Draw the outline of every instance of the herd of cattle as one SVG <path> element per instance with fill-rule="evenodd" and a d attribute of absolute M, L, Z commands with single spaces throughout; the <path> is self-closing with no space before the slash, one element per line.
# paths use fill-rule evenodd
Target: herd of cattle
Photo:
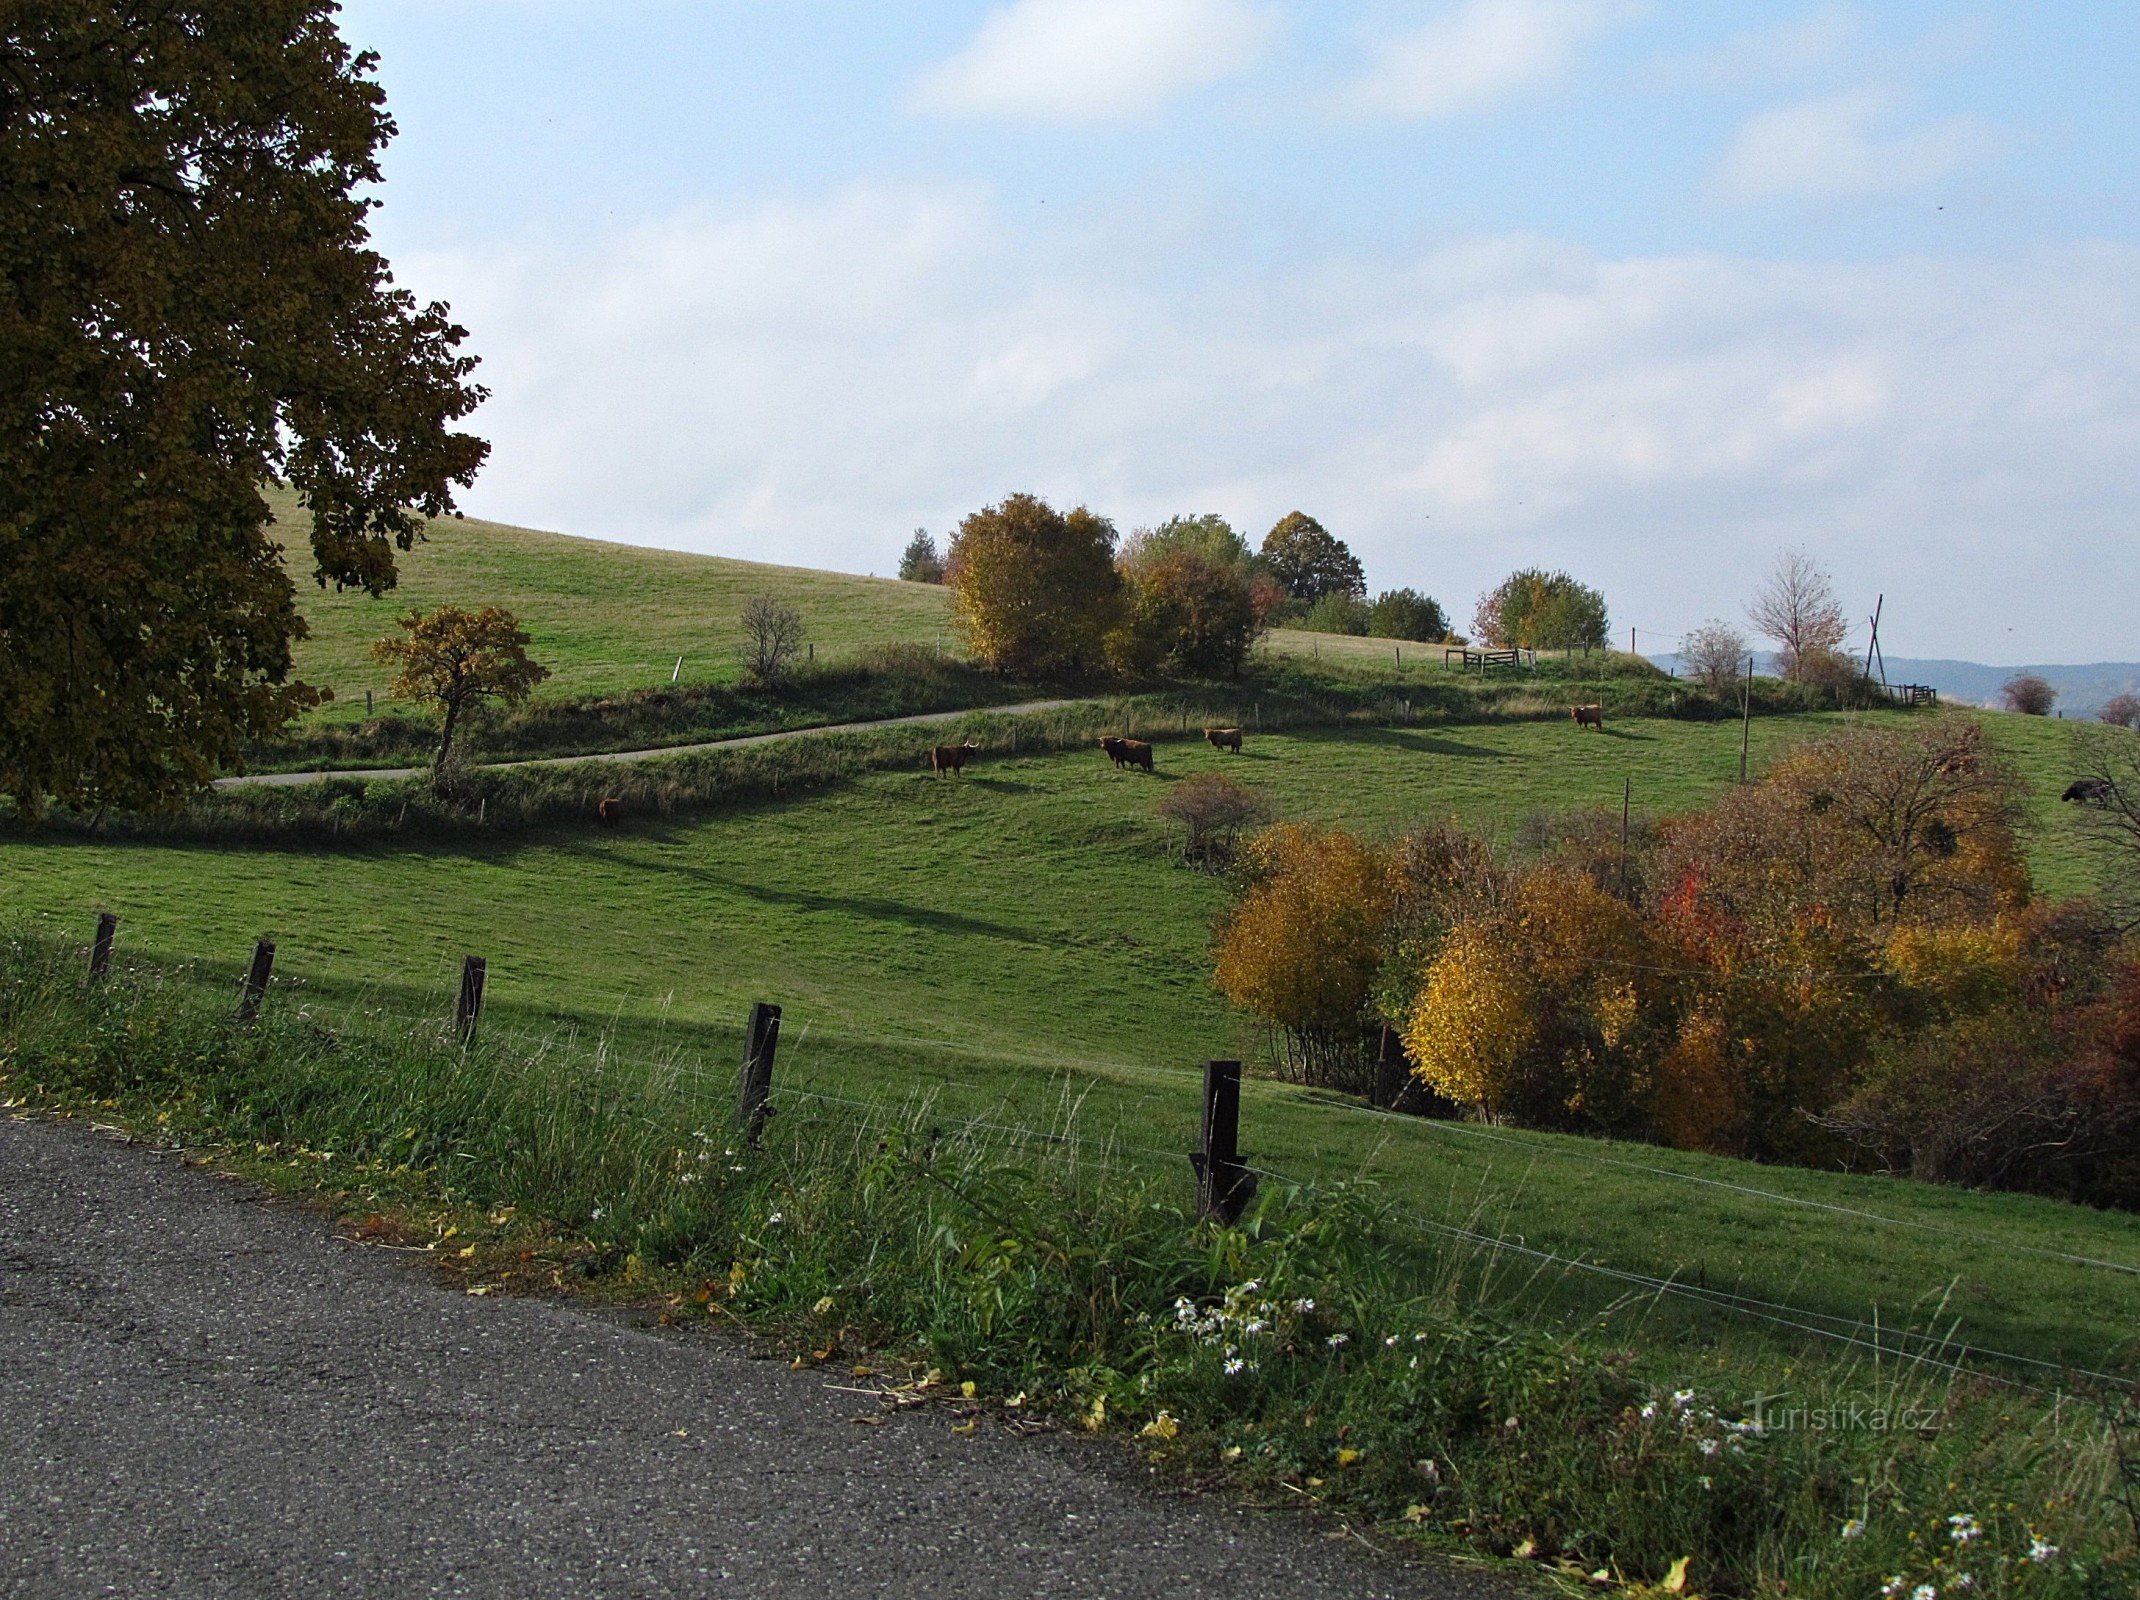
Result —
<path fill-rule="evenodd" d="M 1098 738 L 1098 747 L 1109 757 L 1117 770 L 1134 767 L 1154 773 L 1154 747 L 1147 741 L 1112 735 Z M 971 741 L 958 745 L 933 745 L 927 753 L 932 774 L 960 776 L 966 763 L 978 754 L 980 747 Z M 2060 797 L 2065 802 L 2106 805 L 2114 798 L 2113 786 L 2104 779 L 2086 778 L 2073 782 Z M 1241 727 L 1205 727 L 1202 735 L 1216 750 L 1242 754 L 1244 738 Z M 1603 730 L 1603 705 L 1593 703 L 1572 706 L 1569 712 L 1575 727 Z M 596 806 L 596 819 L 603 827 L 616 827 L 622 820 L 624 809 L 621 799 L 604 797 Z"/>

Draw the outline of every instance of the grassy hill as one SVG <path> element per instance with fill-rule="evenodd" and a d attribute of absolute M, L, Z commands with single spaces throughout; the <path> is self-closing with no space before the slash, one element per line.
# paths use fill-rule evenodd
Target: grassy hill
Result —
<path fill-rule="evenodd" d="M 1265 790 L 1283 814 L 1378 830 L 1450 816 L 1507 834 L 1536 810 L 1619 803 L 1626 780 L 1645 811 L 1694 806 L 1736 776 L 1736 726 L 1656 719 L 1582 733 L 1563 721 L 1299 732 L 1257 740 L 1237 759 L 1185 741 L 1163 745 L 1160 776 L 1115 772 L 1089 751 L 992 760 L 959 782 L 881 771 L 800 797 L 606 835 L 575 827 L 465 845 L 270 848 L 111 842 L 55 833 L 0 842 L 10 904 L 81 934 L 100 905 L 119 911 L 127 948 L 201 965 L 205 982 L 230 983 L 252 937 L 274 935 L 299 1002 L 339 1029 L 441 1012 L 461 953 L 489 957 L 495 1026 L 547 1030 L 610 1070 L 678 1070 L 702 1076 L 718 1116 L 748 1003 L 773 998 L 787 1009 L 782 1083 L 864 1101 L 931 1093 L 947 1114 L 1046 1124 L 1071 1100 L 1088 1132 L 1171 1170 L 1194 1137 L 1196 1063 L 1223 1054 L 1258 1060 L 1260 1042 L 1210 987 L 1207 944 L 1224 886 L 1174 866 L 1152 805 L 1178 776 L 1222 769 Z M 1653 1278 L 1684 1277 L 1779 1308 L 1728 1314 L 1653 1296 L 1645 1311 L 1622 1303 L 1627 1284 L 1588 1269 L 1552 1268 L 1539 1292 L 1572 1311 L 1647 1319 L 1646 1340 L 1794 1350 L 1814 1325 L 1836 1334 L 1925 1324 L 1943 1296 L 1966 1341 L 2047 1361 L 2107 1362 L 2140 1319 L 2140 1221 L 2028 1200 L 1799 1172 L 1539 1135 L 1371 1118 L 1270 1082 L 1254 1086 L 1244 1137 L 1259 1161 L 1313 1179 L 1371 1175 L 1405 1208 L 1439 1224 L 1477 1225 L 1556 1255 Z M 2045 879 L 2084 881 L 2055 800 L 2057 725 L 1997 719 L 1999 732 L 2030 768 L 2045 825 L 2035 848 Z M 1755 760 L 1843 719 L 1811 715 L 1755 723 Z"/>
<path fill-rule="evenodd" d="M 498 604 L 514 610 L 535 640 L 534 653 L 554 674 L 540 692 L 546 698 L 592 695 L 668 682 L 681 655 L 685 681 L 734 681 L 739 611 L 749 597 L 768 592 L 799 607 L 821 660 L 851 659 L 869 645 L 894 642 L 935 643 L 947 632 L 948 600 L 942 587 L 629 546 L 469 519 L 435 523 L 433 536 L 399 558 L 400 586 L 382 598 L 320 588 L 309 580 L 308 524 L 293 495 L 273 494 L 310 635 L 296 650 L 300 677 L 335 692 L 337 699 L 317 715 L 339 721 L 362 717 L 367 687 L 383 696 L 388 674 L 369 661 L 369 646 L 412 606 Z"/>

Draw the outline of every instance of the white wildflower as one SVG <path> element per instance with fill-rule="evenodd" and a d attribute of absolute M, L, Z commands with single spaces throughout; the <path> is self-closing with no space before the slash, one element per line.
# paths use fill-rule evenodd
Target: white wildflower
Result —
<path fill-rule="evenodd" d="M 1341 1331 L 1329 1335 L 1325 1342 L 1331 1349 L 1337 1349 L 1349 1342 L 1349 1335 Z"/>
<path fill-rule="evenodd" d="M 1840 1537 L 1845 1540 L 1854 1540 L 1862 1537 L 1866 1530 L 1866 1523 L 1861 1519 L 1853 1518 L 1846 1521 L 1842 1526 L 1840 1533 Z"/>
<path fill-rule="evenodd" d="M 1982 1536 L 1982 1530 L 1974 1516 L 1968 1513 L 1957 1513 L 1948 1517 L 1950 1538 L 1958 1544 L 1966 1544 L 1974 1541 Z"/>
<path fill-rule="evenodd" d="M 2039 1564 L 2047 1563 L 2059 1554 L 2059 1547 L 2032 1533 L 2030 1549 L 2024 1560 Z"/>

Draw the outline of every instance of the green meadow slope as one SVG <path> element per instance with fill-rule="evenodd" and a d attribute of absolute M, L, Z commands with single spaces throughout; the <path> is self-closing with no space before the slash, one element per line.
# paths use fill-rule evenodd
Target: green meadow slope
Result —
<path fill-rule="evenodd" d="M 675 1069 L 703 1075 L 717 1116 L 748 1003 L 771 998 L 786 1007 L 783 1084 L 865 1101 L 933 1093 L 947 1114 L 1046 1123 L 1075 1101 L 1083 1129 L 1171 1167 L 1194 1138 L 1196 1063 L 1219 1054 L 1258 1059 L 1261 1043 L 1210 987 L 1208 941 L 1224 885 L 1174 866 L 1153 804 L 1182 775 L 1222 769 L 1265 791 L 1282 814 L 1380 830 L 1451 817 L 1507 836 L 1536 811 L 1618 803 L 1630 781 L 1638 808 L 1662 813 L 1702 803 L 1737 774 L 1737 727 L 1657 719 L 1584 733 L 1562 721 L 1273 734 L 1234 758 L 1185 741 L 1163 744 L 1159 776 L 1115 772 L 1094 752 L 996 759 L 961 780 L 876 772 L 810 795 L 610 833 L 574 828 L 461 845 L 372 845 L 336 850 L 95 840 L 59 832 L 0 841 L 8 906 L 79 937 L 99 906 L 121 914 L 124 946 L 229 983 L 254 936 L 275 936 L 292 1003 L 341 1028 L 441 1012 L 461 953 L 491 961 L 493 1026 L 545 1030 L 607 1070 Z M 1244 1138 L 1273 1169 L 1316 1179 L 1371 1175 L 1408 1211 L 1619 1271 L 1695 1282 L 1768 1304 L 1727 1315 L 1670 1297 L 1628 1302 L 1621 1279 L 1520 1259 L 1506 1270 L 1545 1271 L 1548 1294 L 1586 1316 L 1645 1320 L 1651 1338 L 1827 1344 L 1958 1318 L 1962 1341 L 2047 1362 L 2109 1363 L 2140 1320 L 2140 1221 L 2015 1197 L 1970 1195 L 1889 1180 L 1794 1172 L 1548 1136 L 1378 1118 L 1268 1082 L 1254 1086 Z M 2086 880 L 2055 801 L 2059 728 L 1994 721 L 2027 769 L 2044 825 L 2034 847 L 2045 880 Z M 1755 723 L 1755 760 L 1848 719 L 1810 715 Z"/>
<path fill-rule="evenodd" d="M 383 697 L 388 674 L 369 660 L 368 650 L 412 606 L 499 604 L 514 610 L 535 641 L 533 654 L 554 673 L 539 693 L 546 697 L 585 696 L 668 683 L 681 656 L 685 681 L 734 681 L 741 606 L 756 594 L 772 594 L 800 608 L 820 658 L 840 661 L 882 643 L 938 643 L 949 621 L 946 591 L 937 586 L 638 547 L 469 519 L 440 521 L 429 538 L 399 557 L 400 585 L 382 598 L 321 588 L 308 580 L 306 517 L 289 493 L 272 494 L 310 635 L 296 650 L 300 677 L 337 695 L 318 715 L 344 721 L 363 716 L 366 688 Z"/>

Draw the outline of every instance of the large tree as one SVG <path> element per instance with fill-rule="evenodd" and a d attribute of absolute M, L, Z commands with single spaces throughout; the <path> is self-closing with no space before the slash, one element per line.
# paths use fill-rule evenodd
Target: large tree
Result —
<path fill-rule="evenodd" d="M 1361 600 L 1367 592 L 1363 568 L 1348 547 L 1313 518 L 1296 510 L 1280 520 L 1265 538 L 1260 555 L 1269 572 L 1297 600 L 1310 604 L 1333 592 Z"/>
<path fill-rule="evenodd" d="M 1124 582 L 1114 563 L 1116 532 L 1109 520 L 1081 507 L 1064 514 L 1029 494 L 1015 494 L 964 519 L 952 541 L 946 562 L 956 624 L 977 658 L 997 671 L 1078 672 L 1100 664 L 1104 637 L 1123 615 Z"/>
<path fill-rule="evenodd" d="M 313 576 L 379 594 L 395 583 L 396 557 L 473 477 L 488 447 L 452 426 L 482 399 L 445 306 L 418 306 L 368 244 L 378 151 L 394 133 L 370 55 L 353 55 L 336 30 L 332 0 L 7 0 L 0 38 L 0 788 L 33 816 L 47 804 L 141 807 L 175 803 L 322 694 L 292 679 L 291 643 L 305 631 L 261 488 L 282 478 L 310 509 Z"/>
<path fill-rule="evenodd" d="M 397 623 L 405 636 L 381 638 L 370 649 L 374 660 L 396 670 L 388 692 L 435 706 L 442 727 L 433 765 L 434 791 L 450 798 L 457 787 L 455 740 L 465 717 L 484 701 L 496 699 L 510 706 L 522 702 L 550 673 L 526 654 L 531 640 L 510 610 L 490 605 L 472 612 L 447 603 L 427 613 L 415 609 Z"/>
<path fill-rule="evenodd" d="M 1481 597 L 1475 609 L 1473 629 L 1485 642 L 1498 648 L 1559 649 L 1601 649 L 1607 644 L 1609 625 L 1607 605 L 1601 592 L 1560 571 L 1520 569 Z"/>

